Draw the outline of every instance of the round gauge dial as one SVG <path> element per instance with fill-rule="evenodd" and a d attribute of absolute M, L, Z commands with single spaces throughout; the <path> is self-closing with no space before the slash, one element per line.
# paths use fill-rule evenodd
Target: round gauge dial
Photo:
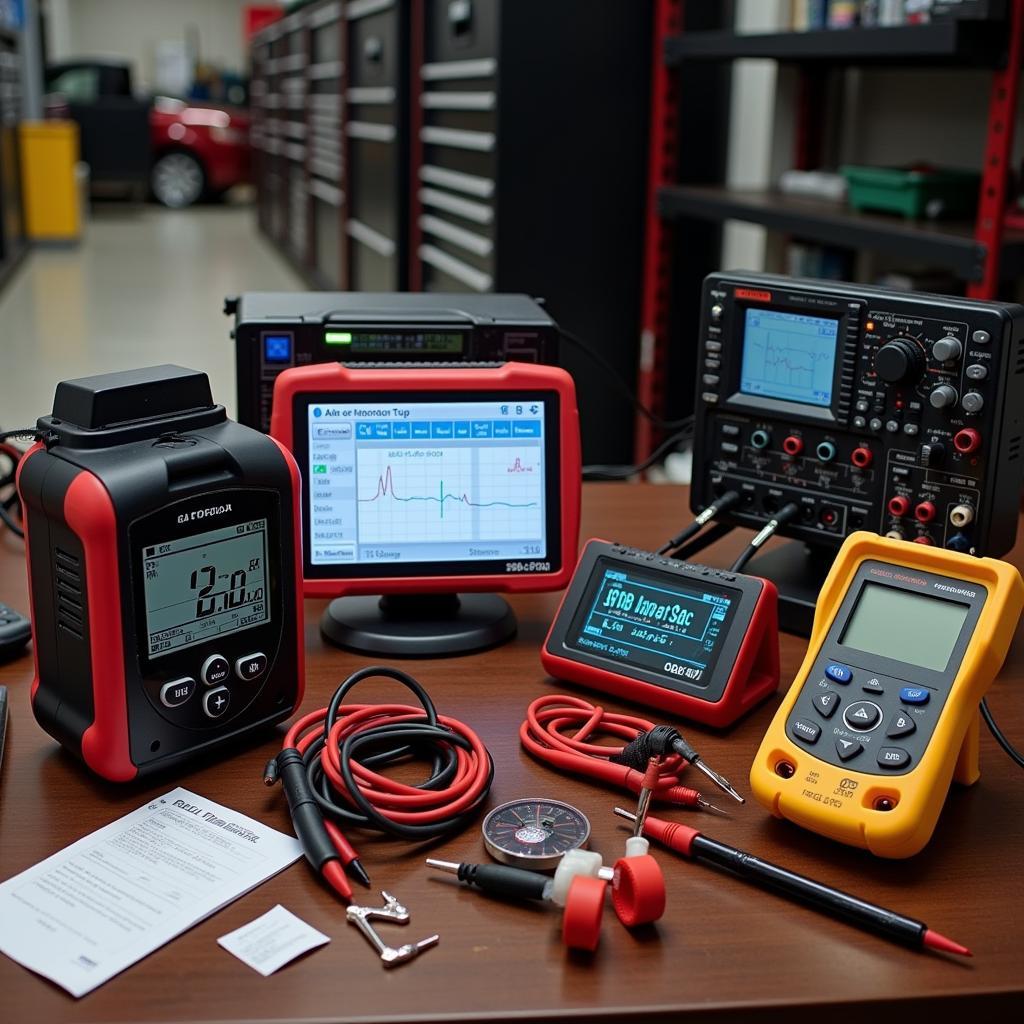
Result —
<path fill-rule="evenodd" d="M 590 822 L 580 810 L 562 801 L 538 798 L 525 798 L 502 804 L 488 813 L 482 824 L 484 843 L 489 854 L 500 862 L 536 870 L 548 870 L 556 867 L 563 854 L 572 849 L 587 848 L 591 830 Z"/>

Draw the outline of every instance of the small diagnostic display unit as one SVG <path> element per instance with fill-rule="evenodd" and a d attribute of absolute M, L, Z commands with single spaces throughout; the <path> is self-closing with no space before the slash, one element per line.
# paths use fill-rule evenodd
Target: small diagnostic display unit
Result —
<path fill-rule="evenodd" d="M 909 857 L 923 848 L 932 834 L 952 778 L 969 785 L 978 779 L 978 705 L 1004 660 L 1024 604 L 1024 584 L 1017 569 L 1002 561 L 934 550 L 861 532 L 851 535 L 841 549 L 821 593 L 807 657 L 767 733 L 750 771 L 754 793 L 773 813 L 831 837 L 887 857 Z"/>
<path fill-rule="evenodd" d="M 267 436 L 228 420 L 224 408 L 213 403 L 206 375 L 172 365 L 62 382 L 57 388 L 52 415 L 38 421 L 47 442 L 31 448 L 21 463 L 18 484 L 25 510 L 36 664 L 32 700 L 35 716 L 44 728 L 107 780 L 122 781 L 175 764 L 287 717 L 302 699 L 303 679 L 298 470 L 289 453 Z"/>
<path fill-rule="evenodd" d="M 776 596 L 774 585 L 760 578 L 687 563 L 593 538 L 585 546 L 572 580 L 542 648 L 542 664 L 553 676 L 600 689 L 713 725 L 726 726 L 777 689 L 779 674 Z"/>
<path fill-rule="evenodd" d="M 290 370 L 280 376 L 275 392 L 272 434 L 293 451 L 306 481 L 302 512 L 306 595 L 337 597 L 322 625 L 326 634 L 343 645 L 383 653 L 449 653 L 499 641 L 515 623 L 505 602 L 491 594 L 474 599 L 472 592 L 559 590 L 570 577 L 578 530 L 580 465 L 578 421 L 572 379 L 559 368 L 508 363 L 452 367 L 401 367 L 336 364 Z M 351 595 L 386 595 L 386 600 L 353 601 Z M 495 614 L 499 624 L 477 629 Z"/>

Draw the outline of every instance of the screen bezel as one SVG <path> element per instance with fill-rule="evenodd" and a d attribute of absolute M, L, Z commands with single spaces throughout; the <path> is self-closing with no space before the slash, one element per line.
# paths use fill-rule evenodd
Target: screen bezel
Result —
<path fill-rule="evenodd" d="M 973 637 L 988 594 L 986 586 L 975 580 L 961 580 L 914 567 L 885 562 L 875 558 L 867 558 L 860 564 L 831 624 L 818 656 L 861 669 L 926 687 L 944 698 L 957 674 Z M 862 590 L 867 583 L 884 585 L 919 595 L 971 606 L 944 670 L 935 670 L 845 645 L 840 642 L 850 618 L 860 599 Z M 974 597 L 937 590 L 936 586 L 968 588 L 976 593 Z"/>
<path fill-rule="evenodd" d="M 822 296 L 813 296 L 814 302 L 803 304 L 795 302 L 789 296 L 787 301 L 770 301 L 735 298 L 729 305 L 729 322 L 725 325 L 721 372 L 729 394 L 722 405 L 788 418 L 799 417 L 825 424 L 833 424 L 839 421 L 837 413 L 841 395 L 843 362 L 848 342 L 849 319 L 851 315 L 859 315 L 845 304 Z M 836 352 L 832 378 L 831 399 L 828 405 L 811 405 L 797 401 L 744 393 L 740 389 L 747 314 L 749 310 L 756 310 L 815 317 L 836 320 Z"/>
<path fill-rule="evenodd" d="M 761 400 L 784 402 L 805 408 L 830 410 L 834 405 L 839 378 L 839 373 L 842 354 L 840 346 L 842 325 L 841 319 L 833 315 L 823 316 L 818 313 L 777 308 L 773 306 L 759 306 L 749 302 L 743 309 L 741 337 L 742 341 L 739 357 L 739 372 L 737 380 L 737 392 L 746 397 Z M 743 390 L 743 369 L 747 331 L 751 312 L 781 316 L 798 316 L 832 323 L 834 332 L 834 350 L 832 358 L 831 381 L 828 400 L 823 402 L 808 402 L 798 399 Z"/>
<path fill-rule="evenodd" d="M 301 506 L 304 579 L 318 581 L 381 581 L 375 592 L 387 593 L 389 581 L 420 579 L 433 584 L 440 579 L 510 578 L 558 573 L 562 568 L 561 418 L 561 395 L 553 389 L 461 389 L 425 388 L 421 390 L 321 390 L 295 393 L 292 407 L 292 448 L 302 482 Z M 408 562 L 380 563 L 360 562 L 313 565 L 310 559 L 311 543 L 308 412 L 309 406 L 318 404 L 451 403 L 492 402 L 498 401 L 519 402 L 544 401 L 544 440 L 545 534 L 548 551 L 542 556 L 525 556 L 519 561 L 544 563 L 546 567 L 529 573 L 508 568 L 517 560 L 506 558 L 467 562 Z"/>
<path fill-rule="evenodd" d="M 715 581 L 712 588 L 709 574 L 717 572 L 698 565 L 679 564 L 675 567 L 649 563 L 655 557 L 628 553 L 605 541 L 591 539 L 584 549 L 544 645 L 544 654 L 579 665 L 590 672 L 649 685 L 657 689 L 691 697 L 710 704 L 717 704 L 723 700 L 765 585 L 761 580 L 736 574 L 727 584 Z M 591 583 L 597 561 L 602 558 L 621 563 L 625 567 L 647 569 L 675 580 L 681 579 L 709 589 L 722 588 L 735 593 L 733 616 L 717 662 L 708 680 L 697 684 L 671 674 L 655 672 L 640 666 L 626 664 L 591 651 L 576 649 L 567 641 L 579 607 Z"/>
<path fill-rule="evenodd" d="M 601 660 L 618 668 L 620 674 L 629 675 L 644 673 L 660 680 L 662 685 L 669 680 L 686 683 L 696 691 L 707 693 L 714 682 L 716 669 L 731 636 L 742 594 L 741 590 L 721 584 L 711 585 L 708 581 L 614 558 L 607 554 L 601 554 L 594 560 L 578 598 L 574 614 L 568 621 L 563 638 L 564 647 L 578 655 Z M 720 641 L 708 660 L 701 680 L 693 680 L 666 672 L 660 672 L 648 666 L 615 658 L 578 645 L 582 630 L 601 585 L 604 572 L 610 568 L 616 568 L 635 579 L 639 583 L 663 581 L 665 587 L 680 591 L 688 591 L 687 597 L 703 591 L 719 594 L 729 600 L 729 605 L 720 630 Z M 665 660 L 681 660 L 665 654 Z"/>

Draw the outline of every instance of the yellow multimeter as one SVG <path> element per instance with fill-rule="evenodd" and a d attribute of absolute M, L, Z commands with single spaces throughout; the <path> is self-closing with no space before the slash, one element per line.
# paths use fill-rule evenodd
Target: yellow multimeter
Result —
<path fill-rule="evenodd" d="M 952 779 L 967 785 L 978 780 L 978 706 L 1004 661 L 1024 605 L 1024 582 L 1016 568 L 1004 562 L 857 532 L 845 539 L 819 596 L 809 648 L 801 668 L 768 729 L 751 768 L 750 781 L 755 797 L 775 815 L 837 840 L 892 858 L 909 857 L 922 849 L 931 837 Z"/>

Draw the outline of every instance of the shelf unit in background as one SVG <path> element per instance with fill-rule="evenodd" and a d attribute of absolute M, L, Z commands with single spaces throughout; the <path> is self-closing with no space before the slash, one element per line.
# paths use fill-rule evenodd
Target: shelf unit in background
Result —
<path fill-rule="evenodd" d="M 794 165 L 803 169 L 819 166 L 825 98 L 824 77 L 830 69 L 851 66 L 978 68 L 992 71 L 979 209 L 975 222 L 914 222 L 879 214 L 859 213 L 837 204 L 787 196 L 778 192 L 681 183 L 652 175 L 650 204 L 659 222 L 649 219 L 648 235 L 673 231 L 678 235 L 695 222 L 742 221 L 789 234 L 796 238 L 845 248 L 879 250 L 946 268 L 965 282 L 969 297 L 997 298 L 1000 281 L 1024 273 L 1024 232 L 1006 229 L 1005 214 L 1021 63 L 1024 52 L 1024 0 L 1010 0 L 1008 21 L 939 21 L 932 24 L 752 34 L 723 31 L 701 32 L 673 31 L 669 20 L 661 19 L 660 51 L 666 68 L 675 70 L 701 62 L 726 62 L 746 58 L 772 59 L 797 66 L 801 74 Z M 648 303 L 645 307 L 645 326 L 651 325 L 640 363 L 638 379 L 640 394 L 656 412 L 664 413 L 663 385 L 670 347 L 667 329 Z M 663 246 L 657 249 L 648 244 L 645 260 L 645 280 L 664 279 Z M 649 453 L 657 434 L 646 421 L 637 418 L 636 457 Z M 675 7 L 679 0 L 661 0 L 665 8 Z M 700 282 L 695 279 L 684 285 L 697 291 Z"/>
<path fill-rule="evenodd" d="M 18 32 L 0 27 L 0 287 L 16 268 L 27 251 L 21 203 L 20 160 L 18 129 L 21 118 L 22 92 L 21 81 L 20 39 Z"/>
<path fill-rule="evenodd" d="M 593 348 L 627 381 L 637 366 L 652 47 L 651 0 L 466 0 L 335 0 L 296 8 L 253 38 L 252 60 L 259 226 L 314 288 L 365 291 L 523 292 L 542 299 L 555 321 Z M 561 361 L 577 381 L 585 456 L 590 462 L 623 463 L 631 458 L 633 414 L 630 402 L 608 383 L 608 373 L 567 341 Z M 299 161 L 289 159 L 288 148 L 305 141 L 306 210 L 314 210 L 303 247 L 290 221 L 302 214 L 301 203 L 287 201 Z M 332 38 L 340 56 L 330 60 L 320 52 L 312 21 L 330 9 L 343 24 Z M 305 112 L 285 117 L 283 81 L 296 74 L 305 78 Z M 286 136 L 286 124 L 303 116 L 306 139 Z M 342 241 L 336 256 L 325 245 L 335 221 Z M 305 67 L 290 63 L 298 52 L 307 54 Z"/>

